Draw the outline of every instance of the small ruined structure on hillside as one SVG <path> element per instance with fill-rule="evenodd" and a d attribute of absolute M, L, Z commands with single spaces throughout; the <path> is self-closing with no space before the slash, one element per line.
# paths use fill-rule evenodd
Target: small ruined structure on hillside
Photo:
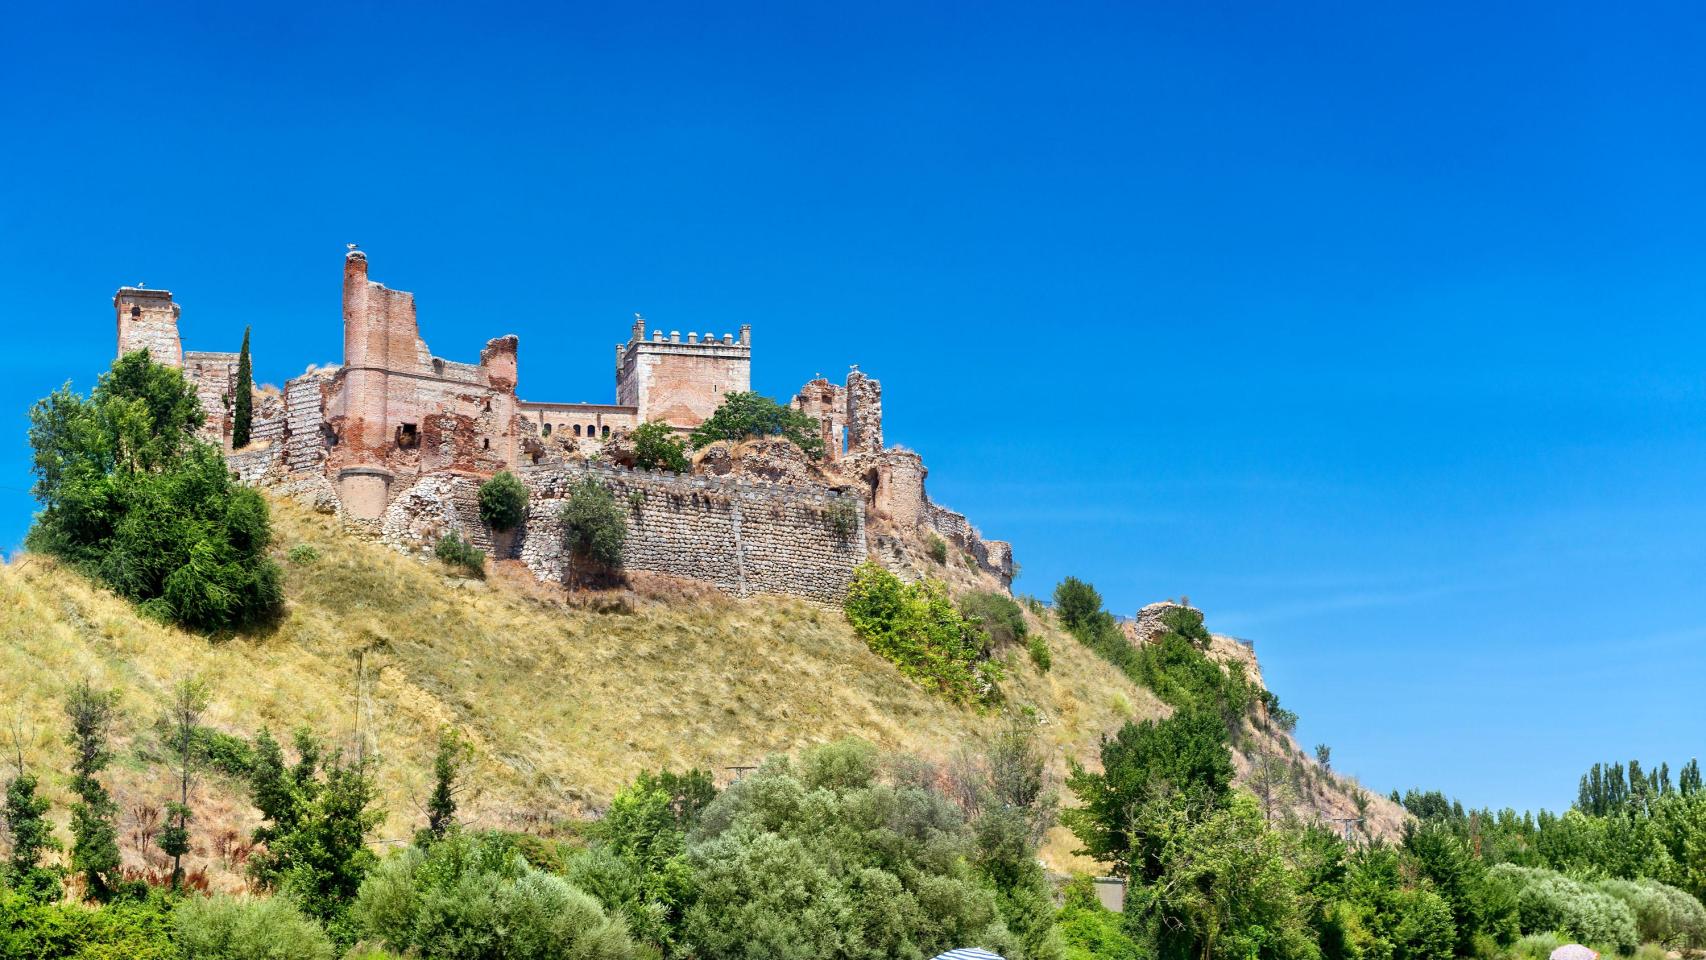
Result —
<path fill-rule="evenodd" d="M 345 257 L 342 296 L 344 355 L 341 367 L 308 370 L 276 392 L 255 391 L 250 445 L 231 450 L 237 353 L 184 351 L 178 332 L 180 308 L 169 291 L 123 286 L 114 297 L 119 354 L 145 349 L 155 361 L 181 367 L 202 401 L 206 438 L 224 447 L 233 469 L 243 480 L 311 501 L 403 548 L 428 548 L 445 532 L 457 530 L 482 547 L 523 561 L 543 580 L 562 578 L 562 544 L 556 518 L 566 489 L 585 474 L 597 477 L 630 509 L 626 567 L 701 580 L 740 596 L 757 591 L 838 600 L 857 564 L 872 556 L 905 573 L 919 572 L 927 538 L 939 535 L 976 572 L 1007 584 L 1014 572 L 1009 544 L 984 539 L 964 516 L 932 503 L 925 491 L 926 469 L 917 453 L 883 444 L 881 383 L 854 368 L 840 386 L 820 377 L 804 385 L 792 404 L 819 421 L 826 452 L 821 461 L 808 461 L 791 443 L 763 440 L 699 451 L 692 474 L 634 471 L 626 436 L 639 424 L 657 420 L 685 433 L 711 416 L 726 394 L 750 390 L 751 326 L 722 334 L 653 330 L 636 314 L 626 342 L 616 346 L 614 404 L 531 401 L 519 398 L 519 338 L 510 334 L 488 340 L 474 364 L 434 356 L 418 333 L 414 295 L 369 280 L 367 255 L 353 248 Z M 480 483 L 503 468 L 513 470 L 532 490 L 529 517 L 520 530 L 498 541 L 479 521 L 475 495 Z"/>

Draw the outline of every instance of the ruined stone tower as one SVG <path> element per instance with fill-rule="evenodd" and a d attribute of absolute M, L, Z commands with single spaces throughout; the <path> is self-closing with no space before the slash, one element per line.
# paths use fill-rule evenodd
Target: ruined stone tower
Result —
<path fill-rule="evenodd" d="M 117 343 L 119 356 L 145 348 L 154 361 L 176 367 L 182 367 L 183 356 L 178 327 L 180 309 L 169 291 L 127 286 L 119 289 L 114 298 L 117 320 Z"/>

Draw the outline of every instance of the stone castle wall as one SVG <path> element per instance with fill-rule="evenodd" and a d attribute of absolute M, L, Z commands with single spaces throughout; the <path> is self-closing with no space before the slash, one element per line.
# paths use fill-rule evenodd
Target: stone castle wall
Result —
<path fill-rule="evenodd" d="M 544 582 L 563 582 L 567 571 L 558 515 L 569 487 L 590 475 L 606 486 L 627 516 L 628 529 L 623 562 L 626 570 L 664 574 L 706 582 L 732 595 L 779 594 L 833 603 L 842 600 L 855 567 L 866 559 L 863 505 L 858 498 L 820 489 L 574 464 L 518 468 L 531 493 L 528 521 L 499 545 L 501 553 L 521 560 Z M 381 534 L 386 542 L 406 549 L 428 551 L 445 532 L 456 531 L 488 550 L 494 542 L 479 520 L 477 506 L 478 477 L 443 473 L 425 476 L 396 496 L 384 516 Z"/>

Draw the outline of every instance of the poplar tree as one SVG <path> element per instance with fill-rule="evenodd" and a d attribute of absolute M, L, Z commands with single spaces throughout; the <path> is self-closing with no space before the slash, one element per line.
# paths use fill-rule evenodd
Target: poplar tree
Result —
<path fill-rule="evenodd" d="M 232 438 L 233 449 L 239 449 L 249 444 L 252 426 L 252 397 L 253 389 L 250 353 L 250 330 L 246 327 L 239 356 L 236 379 L 234 402 L 234 420 Z"/>
<path fill-rule="evenodd" d="M 201 716 L 209 703 L 204 683 L 192 678 L 183 680 L 174 688 L 167 710 L 168 749 L 177 765 L 179 795 L 177 800 L 169 804 L 167 824 L 159 835 L 158 844 L 162 851 L 173 858 L 172 885 L 174 889 L 180 887 L 183 877 L 182 856 L 190 850 L 188 823 L 192 817 L 188 799 L 198 753 L 197 734 Z"/>

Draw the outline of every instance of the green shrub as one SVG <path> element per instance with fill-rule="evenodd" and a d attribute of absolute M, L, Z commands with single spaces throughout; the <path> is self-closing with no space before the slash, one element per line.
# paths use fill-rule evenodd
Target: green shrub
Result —
<path fill-rule="evenodd" d="M 115 903 L 96 909 L 77 904 L 36 904 L 10 890 L 0 890 L 0 958 L 75 958 L 79 960 L 182 960 L 184 954 L 171 942 L 169 903 L 159 894 L 146 894 L 144 900 Z"/>
<path fill-rule="evenodd" d="M 609 490 L 594 478 L 586 477 L 571 487 L 559 514 L 565 546 L 570 561 L 569 582 L 588 581 L 609 576 L 621 567 L 627 529 L 626 519 Z"/>
<path fill-rule="evenodd" d="M 1057 921 L 1065 948 L 1064 960 L 1151 960 L 1151 954 L 1124 931 L 1122 914 L 1111 911 L 1102 906 L 1096 894 L 1092 878 L 1086 875 L 1078 875 L 1069 880 L 1062 891 L 1063 902 Z"/>
<path fill-rule="evenodd" d="M 1028 652 L 1031 659 L 1041 672 L 1048 673 L 1052 666 L 1052 655 L 1045 637 L 1040 634 L 1030 636 L 1027 643 Z"/>
<path fill-rule="evenodd" d="M 1635 916 L 1639 939 L 1644 942 L 1658 943 L 1673 949 L 1706 947 L 1706 909 L 1699 900 L 1682 890 L 1651 879 L 1622 880 L 1609 878 L 1595 884 L 1598 890 L 1623 902 L 1632 910 Z"/>
<path fill-rule="evenodd" d="M 1489 875 L 1508 883 L 1516 889 L 1519 925 L 1523 933 L 1554 931 L 1565 933 L 1585 943 L 1610 945 L 1625 953 L 1632 952 L 1639 941 L 1635 912 L 1622 900 L 1559 873 L 1541 868 L 1527 868 L 1502 863 L 1489 871 Z"/>
<path fill-rule="evenodd" d="M 513 529 L 521 524 L 527 517 L 529 493 L 525 485 L 510 471 L 504 469 L 480 486 L 478 491 L 479 513 L 481 518 L 492 530 L 501 532 Z"/>
<path fill-rule="evenodd" d="M 1012 936 L 1000 922 L 995 895 L 969 863 L 974 841 L 960 809 L 934 789 L 885 783 L 877 774 L 883 766 L 868 745 L 840 743 L 807 751 L 797 763 L 776 757 L 722 792 L 707 808 L 689 851 L 699 883 L 698 898 L 685 917 L 685 939 L 703 957 L 849 958 L 930 957 L 948 948 L 978 945 L 1018 959 Z"/>
<path fill-rule="evenodd" d="M 144 613 L 197 630 L 219 632 L 255 625 L 275 615 L 283 603 L 279 569 L 265 554 L 271 538 L 268 505 L 258 493 L 234 481 L 219 450 L 194 436 L 203 419 L 197 396 L 178 369 L 152 362 L 144 351 L 121 356 L 85 400 L 65 387 L 37 403 L 30 412 L 29 438 L 34 451 L 35 495 L 44 507 L 26 541 L 30 548 L 63 559 L 142 607 Z"/>
<path fill-rule="evenodd" d="M 176 940 L 186 955 L 201 960 L 331 960 L 336 955 L 333 943 L 321 927 L 298 910 L 292 901 L 284 897 L 256 899 L 225 896 L 188 898 L 177 906 L 172 915 L 172 925 Z"/>
<path fill-rule="evenodd" d="M 949 545 L 938 535 L 932 533 L 927 536 L 926 543 L 926 550 L 929 557 L 939 565 L 946 565 Z"/>
<path fill-rule="evenodd" d="M 471 575 L 484 577 L 485 554 L 459 533 L 452 531 L 442 535 L 435 547 L 434 554 L 440 561 L 449 566 L 462 568 Z"/>
<path fill-rule="evenodd" d="M 838 539 L 845 541 L 857 531 L 859 516 L 857 507 L 848 499 L 837 499 L 828 506 L 825 516 L 830 527 Z"/>
<path fill-rule="evenodd" d="M 818 421 L 795 408 L 784 405 L 754 392 L 733 392 L 725 395 L 721 404 L 712 416 L 693 430 L 690 437 L 691 445 L 697 449 L 718 441 L 736 442 L 763 437 L 781 437 L 792 442 L 814 460 L 824 455 L 824 445 Z"/>
<path fill-rule="evenodd" d="M 955 703 L 992 699 L 996 692 L 994 681 L 999 678 L 998 666 L 982 658 L 981 636 L 974 625 L 957 612 L 940 582 L 925 580 L 908 585 L 872 561 L 857 568 L 843 607 L 854 630 L 873 651 L 895 663 L 904 674 Z"/>
<path fill-rule="evenodd" d="M 661 469 L 684 474 L 689 468 L 685 442 L 672 427 L 661 421 L 650 421 L 635 428 L 631 436 L 634 445 L 635 467 L 642 470 Z"/>
<path fill-rule="evenodd" d="M 301 565 L 310 565 L 317 562 L 320 557 L 319 551 L 313 546 L 309 544 L 296 544 L 290 548 L 287 554 L 287 558 L 292 564 Z"/>
<path fill-rule="evenodd" d="M 986 649 L 995 650 L 1023 641 L 1029 632 L 1022 608 L 1011 598 L 1003 594 L 985 591 L 978 591 L 963 596 L 958 603 L 963 616 L 977 627 L 986 638 Z"/>
<path fill-rule="evenodd" d="M 1070 632 L 1086 628 L 1102 610 L 1102 597 L 1091 585 L 1074 577 L 1068 576 L 1056 587 L 1054 598 L 1054 610 L 1061 625 Z"/>
<path fill-rule="evenodd" d="M 624 960 L 635 955 L 634 946 L 621 921 L 608 917 L 597 901 L 562 878 L 530 866 L 503 834 L 454 834 L 424 850 L 414 846 L 393 854 L 364 880 L 351 911 L 351 924 L 362 939 L 406 954 L 443 960 Z"/>

